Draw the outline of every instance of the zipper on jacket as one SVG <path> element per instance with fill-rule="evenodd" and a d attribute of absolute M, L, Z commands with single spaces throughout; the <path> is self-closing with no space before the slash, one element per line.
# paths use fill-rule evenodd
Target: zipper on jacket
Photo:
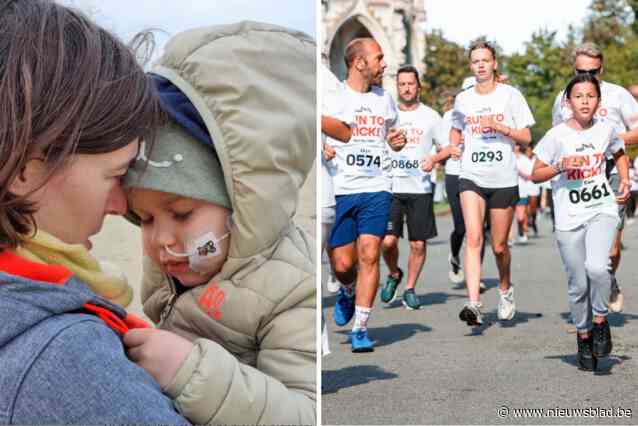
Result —
<path fill-rule="evenodd" d="M 160 327 L 162 327 L 171 314 L 173 310 L 175 304 L 178 298 L 178 296 L 175 284 L 171 276 L 166 275 L 168 281 L 171 294 L 170 298 L 167 304 L 162 311 L 160 317 L 160 321 L 158 325 Z"/>

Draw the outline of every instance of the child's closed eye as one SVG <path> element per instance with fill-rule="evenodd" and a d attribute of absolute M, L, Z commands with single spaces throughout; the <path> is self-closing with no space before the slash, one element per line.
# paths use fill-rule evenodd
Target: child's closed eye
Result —
<path fill-rule="evenodd" d="M 180 221 L 184 221 L 188 220 L 192 213 L 192 210 L 184 212 L 173 212 L 173 216 L 175 220 Z"/>

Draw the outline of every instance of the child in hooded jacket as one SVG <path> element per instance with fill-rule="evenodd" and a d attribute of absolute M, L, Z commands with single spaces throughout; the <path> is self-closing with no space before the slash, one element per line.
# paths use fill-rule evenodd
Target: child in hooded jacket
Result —
<path fill-rule="evenodd" d="M 199 29 L 180 34 L 167 45 L 164 56 L 152 72 L 171 124 L 159 131 L 153 151 L 143 146 L 127 177 L 130 217 L 141 226 L 145 258 L 142 297 L 145 312 L 161 330 L 133 330 L 123 337 L 130 357 L 155 377 L 183 416 L 198 424 L 311 424 L 316 423 L 316 311 L 314 243 L 293 221 L 299 190 L 312 166 L 315 150 L 315 43 L 305 34 L 266 24 L 245 22 L 233 25 Z"/>

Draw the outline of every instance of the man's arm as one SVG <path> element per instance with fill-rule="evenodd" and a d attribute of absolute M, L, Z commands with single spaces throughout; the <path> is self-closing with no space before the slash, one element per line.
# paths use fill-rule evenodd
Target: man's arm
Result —
<path fill-rule="evenodd" d="M 340 141 L 346 143 L 350 140 L 352 131 L 350 127 L 343 122 L 333 117 L 325 115 L 321 115 L 321 129 L 323 133 L 332 138 Z"/>

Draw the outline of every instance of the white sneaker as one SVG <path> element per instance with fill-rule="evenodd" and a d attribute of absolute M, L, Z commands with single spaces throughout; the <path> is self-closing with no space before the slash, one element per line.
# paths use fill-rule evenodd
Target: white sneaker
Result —
<path fill-rule="evenodd" d="M 518 238 L 518 244 L 527 244 L 528 240 L 528 235 L 523 235 Z"/>
<path fill-rule="evenodd" d="M 338 292 L 341 285 L 341 284 L 336 278 L 333 274 L 330 273 L 326 284 L 328 292 L 334 294 Z"/>
<path fill-rule="evenodd" d="M 500 292 L 500 298 L 498 306 L 498 319 L 507 321 L 512 320 L 514 316 L 516 311 L 514 296 L 513 286 L 511 284 L 509 288 L 505 293 Z"/>
<path fill-rule="evenodd" d="M 468 326 L 479 326 L 483 324 L 482 315 L 480 309 L 483 305 L 479 302 L 467 302 L 459 314 L 459 320 L 466 322 Z"/>
<path fill-rule="evenodd" d="M 461 264 L 458 258 L 454 258 L 450 252 L 448 258 L 450 265 L 449 278 L 452 283 L 457 284 L 462 283 L 465 279 L 464 273 L 462 269 Z"/>

